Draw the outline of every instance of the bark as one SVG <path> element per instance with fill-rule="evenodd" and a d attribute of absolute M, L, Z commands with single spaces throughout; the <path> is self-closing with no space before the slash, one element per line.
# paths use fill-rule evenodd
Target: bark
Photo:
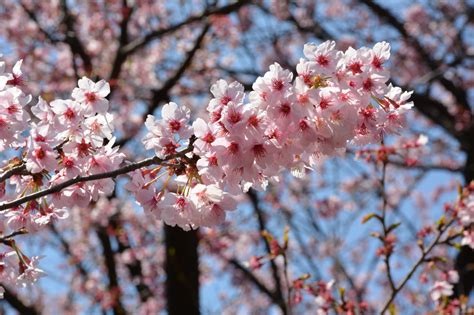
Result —
<path fill-rule="evenodd" d="M 462 246 L 460 251 L 455 260 L 455 268 L 459 274 L 460 279 L 455 288 L 454 296 L 458 297 L 462 295 L 469 296 L 474 286 L 474 250 L 468 246 Z M 467 133 L 466 131 L 465 139 L 463 147 L 467 155 L 466 162 L 463 174 L 465 180 L 465 184 L 469 184 L 474 178 L 474 124 Z"/>
<path fill-rule="evenodd" d="M 168 315 L 180 315 L 184 314 L 189 315 L 200 314 L 199 301 L 199 272 L 198 249 L 198 233 L 196 230 L 184 231 L 179 227 L 172 227 L 165 225 L 166 258 L 165 271 L 167 276 L 166 281 L 166 289 L 167 309 Z"/>

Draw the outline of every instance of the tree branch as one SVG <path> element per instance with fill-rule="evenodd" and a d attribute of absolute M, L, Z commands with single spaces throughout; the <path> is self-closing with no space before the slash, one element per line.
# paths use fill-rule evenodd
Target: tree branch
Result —
<path fill-rule="evenodd" d="M 278 298 L 280 302 L 277 304 L 282 308 L 283 313 L 287 314 L 287 305 L 285 304 L 285 300 L 283 296 L 281 279 L 280 277 L 278 268 L 274 260 L 270 260 L 270 263 L 275 284 L 275 293 Z M 247 194 L 251 202 L 258 219 L 259 227 L 260 231 L 262 232 L 266 230 L 266 226 L 265 221 L 262 210 L 259 205 L 259 202 L 257 194 L 254 190 L 250 189 Z M 266 238 L 262 236 L 265 246 L 267 253 L 271 255 L 271 248 L 269 243 Z"/>
<path fill-rule="evenodd" d="M 17 207 L 25 203 L 50 194 L 60 192 L 61 190 L 77 183 L 97 180 L 109 178 L 114 178 L 120 175 L 126 174 L 135 170 L 152 165 L 160 165 L 166 161 L 177 158 L 182 157 L 187 153 L 192 151 L 193 147 L 192 144 L 194 139 L 191 139 L 189 146 L 185 149 L 175 154 L 170 155 L 163 159 L 156 156 L 148 158 L 139 162 L 133 163 L 113 171 L 84 176 L 78 176 L 74 178 L 53 186 L 49 188 L 38 191 L 12 201 L 3 203 L 0 203 L 0 214 L 5 210 Z"/>
<path fill-rule="evenodd" d="M 231 4 L 218 8 L 213 8 L 205 10 L 202 14 L 196 16 L 192 16 L 185 20 L 181 22 L 168 27 L 163 29 L 159 29 L 151 32 L 142 37 L 137 39 L 133 41 L 127 45 L 122 49 L 123 54 L 127 55 L 131 54 L 147 45 L 152 41 L 165 35 L 173 32 L 183 27 L 191 24 L 197 22 L 202 21 L 210 16 L 216 15 L 227 14 L 231 13 L 252 2 L 251 0 L 241 0 Z"/>
<path fill-rule="evenodd" d="M 136 278 L 140 280 L 134 285 L 139 295 L 142 302 L 146 302 L 149 298 L 153 297 L 153 293 L 147 284 L 143 281 L 142 266 L 140 260 L 134 258 L 133 262 L 126 263 L 126 266 L 132 279 L 132 280 Z M 121 223 L 118 215 L 111 217 L 110 224 L 115 232 L 115 239 L 118 245 L 117 253 L 122 253 L 127 250 L 132 249 L 128 240 L 124 241 L 122 239 L 122 235 L 118 235 L 124 229 Z"/>
<path fill-rule="evenodd" d="M 5 290 L 4 294 L 4 298 L 14 309 L 18 311 L 19 314 L 38 315 L 42 313 L 34 307 L 35 306 L 25 304 L 25 303 L 18 298 L 15 294 L 2 284 L 0 284 L 4 289 Z"/>
<path fill-rule="evenodd" d="M 269 297 L 272 302 L 283 307 L 281 298 L 275 293 L 273 292 L 268 288 L 261 282 L 259 281 L 251 271 L 234 258 L 228 260 L 228 262 L 237 269 L 241 271 L 250 281 L 252 283 L 263 293 Z"/>
<path fill-rule="evenodd" d="M 127 58 L 127 54 L 124 54 L 122 50 L 127 45 L 129 41 L 128 26 L 129 22 L 134 11 L 134 7 L 129 7 L 126 0 L 122 0 L 122 19 L 120 23 L 120 33 L 118 41 L 119 45 L 117 49 L 112 68 L 108 81 L 112 83 L 111 90 L 109 96 L 110 99 L 116 85 L 114 81 L 118 79 L 120 75 L 122 67 Z"/>
<path fill-rule="evenodd" d="M 67 0 L 61 0 L 61 8 L 63 12 L 63 22 L 66 27 L 66 32 L 64 42 L 69 45 L 70 49 L 73 54 L 78 54 L 83 62 L 84 68 L 87 74 L 92 71 L 92 61 L 90 57 L 86 51 L 84 46 L 77 36 L 74 27 L 75 22 L 74 17 L 70 14 L 67 2 Z"/>
<path fill-rule="evenodd" d="M 21 165 L 16 166 L 9 169 L 0 175 L 0 183 L 1 183 L 8 179 L 12 176 L 17 175 L 22 173 L 26 170 L 26 166 L 25 164 L 21 164 Z"/>
<path fill-rule="evenodd" d="M 427 249 L 422 250 L 422 254 L 420 257 L 407 274 L 403 279 L 398 286 L 396 286 L 392 293 L 386 302 L 380 314 L 384 314 L 397 295 L 411 278 L 414 274 L 420 265 L 424 262 L 426 258 L 437 245 L 444 242 L 440 240 L 443 234 L 455 220 L 452 220 L 445 225 L 439 228 L 438 232 L 433 242 L 429 245 Z"/>
<path fill-rule="evenodd" d="M 203 41 L 206 35 L 210 28 L 210 24 L 206 24 L 200 34 L 196 40 L 194 45 L 192 49 L 187 53 L 185 58 L 180 66 L 176 71 L 163 85 L 160 89 L 152 90 L 152 98 L 149 104 L 145 113 L 143 114 L 142 121 L 144 121 L 148 115 L 152 114 L 158 106 L 162 101 L 168 101 L 170 97 L 169 96 L 170 91 L 179 81 L 186 71 L 191 65 L 194 57 L 197 52 L 200 48 Z M 116 141 L 116 145 L 121 146 L 125 145 L 129 141 L 136 135 L 132 134 L 128 136 L 123 138 Z"/>
<path fill-rule="evenodd" d="M 60 242 L 63 249 L 63 252 L 74 260 L 73 262 L 75 267 L 79 272 L 83 279 L 87 279 L 88 277 L 88 272 L 84 266 L 83 265 L 81 261 L 78 261 L 78 257 L 74 256 L 72 252 L 69 244 L 66 240 L 59 232 L 56 228 L 54 224 L 50 224 L 49 227 L 50 230 Z"/>
<path fill-rule="evenodd" d="M 425 49 L 418 40 L 407 32 L 403 24 L 388 10 L 371 0 L 360 0 L 360 2 L 364 4 L 372 10 L 377 15 L 397 30 L 408 43 L 413 46 L 414 50 L 420 55 L 432 71 L 437 71 L 441 67 L 438 61 L 432 58 L 432 57 Z M 452 93 L 452 94 L 460 105 L 466 110 L 470 110 L 466 92 L 463 88 L 458 87 L 443 76 L 439 76 L 439 80 L 445 89 Z"/>
<path fill-rule="evenodd" d="M 42 27 L 35 13 L 26 7 L 26 5 L 21 1 L 20 0 L 20 4 L 23 9 L 32 21 L 35 22 L 36 25 L 40 33 L 41 33 L 52 43 L 56 43 L 61 42 L 61 40 L 57 38 L 54 37 Z"/>
<path fill-rule="evenodd" d="M 114 251 L 113 251 L 109 236 L 107 232 L 107 228 L 101 226 L 98 227 L 96 232 L 103 249 L 104 260 L 107 271 L 109 282 L 109 294 L 112 295 L 113 305 L 113 310 L 115 315 L 122 315 L 127 314 L 122 304 L 121 299 L 121 289 L 118 280 L 116 264 Z"/>
<path fill-rule="evenodd" d="M 411 101 L 413 101 L 416 108 L 420 112 L 441 127 L 451 135 L 459 140 L 460 135 L 455 126 L 456 122 L 454 117 L 450 114 L 446 107 L 440 102 L 434 99 L 427 95 L 417 93 L 413 93 L 411 97 Z"/>

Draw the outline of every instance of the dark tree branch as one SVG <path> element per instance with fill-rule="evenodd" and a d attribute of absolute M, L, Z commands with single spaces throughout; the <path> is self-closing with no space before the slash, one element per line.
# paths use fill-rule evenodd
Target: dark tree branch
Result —
<path fill-rule="evenodd" d="M 13 232 L 8 235 L 4 236 L 0 233 L 0 243 L 9 246 L 10 243 L 11 245 L 11 240 L 15 237 L 21 235 L 27 234 L 29 232 L 24 228 L 22 228 L 18 230 Z"/>
<path fill-rule="evenodd" d="M 242 272 L 245 277 L 252 283 L 263 293 L 270 298 L 270 300 L 274 303 L 278 305 L 282 308 L 287 306 L 281 304 L 281 300 L 275 292 L 273 292 L 268 288 L 259 280 L 255 277 L 255 276 L 249 269 L 242 265 L 239 261 L 234 258 L 233 258 L 228 261 L 233 267 Z"/>
<path fill-rule="evenodd" d="M 67 0 L 61 0 L 61 7 L 63 14 L 63 18 L 62 22 L 66 28 L 66 32 L 65 37 L 63 41 L 68 44 L 74 56 L 76 54 L 80 56 L 86 73 L 90 73 L 92 70 L 92 61 L 90 57 L 86 51 L 84 46 L 77 36 L 74 25 L 75 23 L 75 19 L 71 14 L 68 7 Z"/>
<path fill-rule="evenodd" d="M 136 279 L 139 281 L 134 285 L 139 295 L 142 302 L 146 302 L 149 298 L 153 297 L 153 293 L 147 284 L 143 280 L 142 266 L 140 261 L 138 259 L 134 258 L 132 262 L 126 263 L 126 266 L 132 280 Z M 114 231 L 115 239 L 118 245 L 117 253 L 122 253 L 132 248 L 128 240 L 126 233 L 123 232 L 124 228 L 120 219 L 118 215 L 115 216 L 110 219 L 110 224 Z"/>
<path fill-rule="evenodd" d="M 289 21 L 293 23 L 297 29 L 298 30 L 303 33 L 308 33 L 312 35 L 313 35 L 321 40 L 328 40 L 336 38 L 327 30 L 320 24 L 313 21 L 313 25 L 309 26 L 304 26 L 291 14 L 290 14 L 287 19 Z"/>
<path fill-rule="evenodd" d="M 35 315 L 39 315 L 42 313 L 34 307 L 35 306 L 25 304 L 25 303 L 18 298 L 15 294 L 6 287 L 2 285 L 1 285 L 5 290 L 4 295 L 4 299 L 20 314 Z"/>
<path fill-rule="evenodd" d="M 109 282 L 108 288 L 109 292 L 112 296 L 113 304 L 113 311 L 115 315 L 123 315 L 127 313 L 125 310 L 121 301 L 121 289 L 118 280 L 117 270 L 115 258 L 115 253 L 112 247 L 108 233 L 106 227 L 98 227 L 96 232 L 103 249 L 104 260 L 107 271 Z"/>
<path fill-rule="evenodd" d="M 231 4 L 218 8 L 210 8 L 206 10 L 201 14 L 196 16 L 192 16 L 180 23 L 170 26 L 166 28 L 156 30 L 149 33 L 143 37 L 136 39 L 124 47 L 123 48 L 123 54 L 127 55 L 131 54 L 147 45 L 152 41 L 180 29 L 184 26 L 186 26 L 196 22 L 199 22 L 204 20 L 208 17 L 215 15 L 220 15 L 229 14 L 233 12 L 237 11 L 242 7 L 252 2 L 251 0 L 241 0 Z"/>
<path fill-rule="evenodd" d="M 115 57 L 113 62 L 112 69 L 108 81 L 111 82 L 111 91 L 108 98 L 110 98 L 113 92 L 116 85 L 115 81 L 119 78 L 123 65 L 127 58 L 127 54 L 123 53 L 123 48 L 129 43 L 128 25 L 134 11 L 133 7 L 128 6 L 127 0 L 122 0 L 122 19 L 120 23 L 120 33 L 118 41 L 119 45 L 117 49 Z"/>
<path fill-rule="evenodd" d="M 437 71 L 441 66 L 438 61 L 433 58 L 420 43 L 417 38 L 414 37 L 407 32 L 403 24 L 388 10 L 384 8 L 374 1 L 372 0 L 359 0 L 368 7 L 381 19 L 386 21 L 390 25 L 397 30 L 408 43 L 413 46 L 416 52 L 419 53 L 422 58 L 427 64 L 431 71 Z M 439 76 L 438 80 L 456 99 L 459 104 L 466 110 L 471 110 L 467 99 L 467 94 L 465 90 L 453 84 L 454 83 L 443 76 Z"/>
<path fill-rule="evenodd" d="M 73 259 L 73 262 L 75 267 L 79 272 L 79 274 L 84 278 L 82 279 L 87 279 L 88 277 L 88 272 L 84 266 L 83 265 L 81 261 L 78 261 L 78 258 L 74 255 L 73 254 L 71 250 L 70 245 L 60 232 L 59 232 L 54 224 L 49 224 L 49 228 L 53 235 L 58 239 L 60 243 L 64 253 L 69 257 Z"/>
<path fill-rule="evenodd" d="M 275 260 L 270 260 L 270 263 L 275 284 L 275 294 L 280 302 L 278 304 L 281 308 L 284 314 L 288 313 L 287 312 L 287 306 L 284 299 L 282 291 L 282 284 L 278 268 L 274 261 Z M 255 212 L 257 216 L 260 231 L 264 231 L 267 230 L 264 215 L 262 209 L 260 208 L 259 201 L 257 194 L 254 190 L 250 189 L 247 194 L 250 200 Z M 267 239 L 262 236 L 262 240 L 264 241 L 265 247 L 268 254 L 271 254 L 271 248 L 269 243 Z"/>
<path fill-rule="evenodd" d="M 56 43 L 61 42 L 61 40 L 57 38 L 56 38 L 42 27 L 35 13 L 31 10 L 27 8 L 23 2 L 20 2 L 20 4 L 23 9 L 31 20 L 35 23 L 40 33 L 44 35 L 47 40 L 52 43 Z"/>
<path fill-rule="evenodd" d="M 173 87 L 177 84 L 182 77 L 186 71 L 191 65 L 193 61 L 195 55 L 200 48 L 205 37 L 210 28 L 210 24 L 206 24 L 198 37 L 195 42 L 193 47 L 186 55 L 182 63 L 176 71 L 163 85 L 160 89 L 152 90 L 152 98 L 141 120 L 144 121 L 148 115 L 152 114 L 159 106 L 160 102 L 164 102 L 169 101 L 170 97 L 170 92 Z M 123 138 L 116 141 L 116 145 L 121 146 L 125 145 L 129 141 L 136 135 L 132 134 L 128 136 Z"/>
<path fill-rule="evenodd" d="M 389 159 L 388 164 L 393 165 L 400 168 L 410 169 L 414 169 L 424 171 L 438 170 L 443 171 L 451 172 L 455 173 L 459 173 L 463 171 L 463 167 L 451 167 L 442 165 L 432 164 L 422 164 L 408 165 L 404 162 L 396 160 L 390 160 Z"/>
<path fill-rule="evenodd" d="M 418 111 L 448 132 L 449 134 L 458 139 L 460 135 L 455 126 L 455 118 L 450 114 L 445 106 L 440 102 L 430 97 L 430 96 L 417 93 L 413 93 L 411 99 L 414 103 L 415 106 Z"/>
<path fill-rule="evenodd" d="M 290 210 L 286 208 L 282 208 L 283 214 L 284 214 L 293 234 L 295 237 L 298 243 L 302 253 L 311 271 L 309 272 L 317 279 L 315 280 L 319 280 L 322 278 L 320 270 L 313 259 L 314 257 L 310 252 L 310 250 L 305 242 L 299 227 L 292 219 L 292 214 Z"/>
<path fill-rule="evenodd" d="M 443 226 L 438 229 L 436 236 L 430 245 L 426 248 L 422 248 L 421 255 L 406 275 L 401 281 L 394 289 L 389 297 L 385 303 L 381 312 L 381 314 L 384 314 L 386 310 L 390 307 L 390 305 L 394 300 L 398 294 L 412 277 L 419 267 L 421 265 L 436 246 L 442 243 L 441 238 L 446 230 L 447 230 L 454 221 L 455 220 L 451 220 L 451 221 L 447 223 Z"/>
<path fill-rule="evenodd" d="M 22 174 L 26 169 L 26 165 L 24 164 L 20 164 L 20 165 L 13 167 L 9 169 L 0 175 L 0 183 L 1 183 L 8 179 L 12 176 Z"/>

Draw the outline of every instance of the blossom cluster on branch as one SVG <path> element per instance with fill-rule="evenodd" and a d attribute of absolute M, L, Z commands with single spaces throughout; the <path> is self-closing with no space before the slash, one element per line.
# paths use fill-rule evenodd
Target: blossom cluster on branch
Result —
<path fill-rule="evenodd" d="M 131 173 L 131 180 L 125 187 L 135 195 L 138 203 L 156 218 L 170 225 L 177 225 L 186 230 L 215 225 L 224 222 L 226 211 L 236 209 L 236 198 L 251 187 L 263 191 L 269 180 L 276 180 L 287 169 L 299 177 L 320 163 L 324 157 L 342 154 L 350 144 L 361 145 L 380 142 L 386 134 L 396 133 L 403 125 L 405 112 L 414 105 L 409 100 L 411 93 L 388 84 L 389 74 L 384 64 L 390 57 L 390 46 L 383 41 L 372 48 L 348 49 L 344 52 L 335 50 L 335 42 L 327 41 L 320 45 L 306 44 L 295 74 L 275 63 L 264 76 L 257 78 L 248 96 L 240 83 L 220 80 L 211 87 L 212 98 L 207 107 L 207 116 L 191 121 L 190 109 L 170 102 L 162 108 L 161 117 L 148 116 L 144 126 L 149 130 L 143 141 L 145 148 L 154 150 L 156 156 L 144 161 L 122 165 L 125 156 L 113 142 L 113 116 L 108 111 L 109 84 L 104 81 L 94 82 L 87 78 L 80 79 L 70 99 L 47 102 L 40 98 L 35 106 L 27 107 L 32 98 L 22 93 L 23 75 L 20 69 L 21 61 L 14 66 L 12 73 L 5 73 L 5 65 L 0 63 L 0 152 L 15 150 L 18 155 L 7 161 L 0 176 L 0 210 L 2 215 L 3 235 L 22 229 L 33 232 L 54 220 L 67 218 L 67 209 L 75 204 L 83 207 L 114 191 L 114 176 Z M 32 261 L 17 248 L 12 238 L 3 241 L 12 251 L 0 257 L 2 281 L 13 284 L 23 282 L 19 280 L 28 268 L 36 269 Z M 19 269 L 6 261 L 7 256 L 14 256 L 25 266 Z M 39 271 L 30 274 L 42 275 Z M 29 277 L 32 283 L 36 277 Z"/>
<path fill-rule="evenodd" d="M 390 76 L 382 64 L 388 60 L 390 47 L 386 42 L 376 44 L 373 49 L 363 48 L 356 50 L 351 48 L 344 52 L 335 50 L 335 42 L 328 41 L 320 45 L 307 44 L 304 48 L 304 56 L 298 64 L 296 77 L 276 63 L 270 66 L 269 71 L 255 81 L 253 88 L 247 98 L 241 83 L 220 80 L 211 87 L 213 97 L 207 107 L 207 117 L 197 119 L 189 126 L 190 113 L 186 107 L 171 103 L 163 107 L 161 119 L 149 116 L 146 122 L 148 133 L 143 141 L 146 148 L 155 150 L 157 156 L 164 157 L 175 152 L 184 144 L 192 133 L 196 139 L 193 145 L 194 149 L 184 160 L 185 167 L 171 173 L 161 167 L 151 170 L 135 172 L 130 189 L 135 193 L 140 204 L 170 225 L 178 225 L 185 229 L 214 225 L 225 220 L 225 211 L 234 209 L 230 196 L 237 196 L 251 187 L 263 191 L 270 179 L 278 180 L 278 176 L 285 170 L 291 170 L 296 175 L 304 174 L 305 168 L 311 169 L 320 162 L 323 157 L 336 155 L 344 152 L 348 144 L 364 144 L 380 142 L 384 135 L 396 132 L 403 124 L 403 113 L 414 105 L 408 101 L 411 93 L 386 84 Z M 165 193 L 163 189 L 172 175 L 177 175 L 178 192 Z M 155 179 L 164 175 L 165 184 Z"/>

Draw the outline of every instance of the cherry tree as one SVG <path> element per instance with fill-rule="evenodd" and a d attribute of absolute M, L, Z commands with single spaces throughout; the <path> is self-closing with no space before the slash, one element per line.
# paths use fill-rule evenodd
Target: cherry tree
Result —
<path fill-rule="evenodd" d="M 472 250 L 472 221 L 471 110 L 468 90 L 472 56 L 468 34 L 473 25 L 469 3 L 410 6 L 403 20 L 395 11 L 371 1 L 327 3 L 317 7 L 312 1 L 161 4 L 125 1 L 48 3 L 7 1 L 0 13 L 7 22 L 2 32 L 7 53 L 0 67 L 1 109 L 0 113 L 2 169 L 0 180 L 0 210 L 2 214 L 2 286 L 5 301 L 20 313 L 71 312 L 156 313 L 165 308 L 173 314 L 214 311 L 203 291 L 221 295 L 216 310 L 263 312 L 270 307 L 286 314 L 310 311 L 324 313 L 365 313 L 406 311 L 409 305 L 451 313 L 464 312 L 472 283 L 468 267 Z M 429 199 L 416 189 L 434 171 L 464 174 L 466 187 L 453 194 L 460 180 L 438 185 Z M 55 276 L 57 263 L 62 269 L 58 284 L 40 285 Z M 456 254 L 456 247 L 461 249 L 455 265 L 445 259 Z M 414 203 L 417 214 L 407 213 L 406 202 Z M 356 17 L 340 23 L 341 17 L 356 13 Z M 218 282 L 224 282 L 225 290 L 211 287 Z M 434 28 L 443 32 L 444 36 L 431 36 Z M 65 294 L 57 294 L 57 286 L 66 286 Z M 41 255 L 63 255 L 55 261 Z M 361 31 L 354 34 L 348 31 L 357 26 Z M 26 296 L 24 286 L 35 294 Z"/>

